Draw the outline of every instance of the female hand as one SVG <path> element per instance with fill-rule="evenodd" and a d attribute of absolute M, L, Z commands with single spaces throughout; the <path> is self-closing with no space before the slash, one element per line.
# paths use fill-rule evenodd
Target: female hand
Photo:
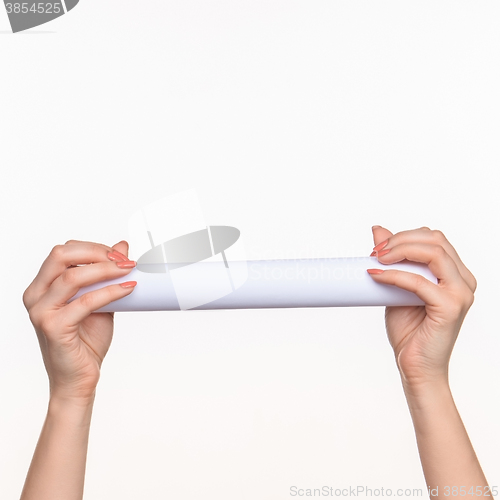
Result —
<path fill-rule="evenodd" d="M 385 270 L 379 274 L 372 274 L 374 270 L 368 270 L 376 282 L 394 285 L 414 293 L 425 302 L 425 306 L 397 306 L 387 307 L 385 311 L 385 321 L 388 335 L 404 385 L 414 387 L 438 380 L 447 381 L 450 356 L 465 316 L 473 303 L 476 286 L 475 278 L 463 263 L 455 250 L 441 231 L 423 227 L 418 229 L 399 232 L 394 235 L 388 230 L 375 225 L 372 229 L 375 245 L 374 254 L 382 264 L 392 264 L 404 260 L 425 263 L 438 280 L 437 285 L 417 274 L 395 270 Z"/>
<path fill-rule="evenodd" d="M 94 243 L 71 240 L 62 245 L 55 246 L 43 263 L 38 274 L 23 294 L 23 301 L 37 334 L 44 362 L 49 378 L 51 399 L 87 401 L 92 399 L 99 378 L 101 365 L 112 341 L 114 313 L 91 313 L 99 308 L 132 292 L 137 282 L 127 282 L 108 286 L 85 294 L 68 304 L 67 301 L 77 293 L 81 287 L 105 280 L 125 277 L 136 264 L 127 258 L 128 244 L 123 241 L 111 247 Z"/>

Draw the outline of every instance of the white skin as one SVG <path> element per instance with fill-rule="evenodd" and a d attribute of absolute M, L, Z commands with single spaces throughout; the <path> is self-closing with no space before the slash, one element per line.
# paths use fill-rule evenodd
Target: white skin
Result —
<path fill-rule="evenodd" d="M 486 480 L 453 400 L 448 381 L 448 368 L 451 354 L 465 316 L 473 303 L 477 283 L 474 277 L 461 260 L 456 251 L 442 232 L 425 227 L 395 234 L 382 227 L 373 227 L 373 235 L 376 246 L 388 238 L 388 242 L 379 252 L 390 249 L 386 255 L 376 255 L 382 264 L 392 264 L 404 260 L 426 263 L 439 282 L 435 284 L 416 274 L 393 270 L 386 270 L 381 274 L 371 274 L 372 278 L 378 282 L 397 286 L 414 293 L 424 301 L 425 306 L 387 307 L 385 311 L 385 320 L 389 341 L 393 349 L 415 430 L 420 457 L 427 486 L 435 491 L 432 498 L 448 499 L 454 495 L 464 499 L 490 494 Z"/>
<path fill-rule="evenodd" d="M 68 300 L 82 287 L 103 280 L 126 276 L 131 269 L 120 269 L 107 255 L 114 249 L 122 253 L 124 262 L 129 248 L 125 241 L 111 247 L 89 242 L 71 241 L 55 247 L 24 294 L 23 299 L 38 337 L 50 385 L 50 397 L 47 417 L 28 472 L 21 500 L 79 500 L 83 498 L 86 455 L 94 397 L 102 362 L 110 346 L 113 330 L 113 313 L 91 313 L 97 309 L 132 292 L 134 288 L 124 288 L 114 285 L 88 293 L 67 305 Z M 390 253 L 378 257 L 380 262 L 388 264 L 406 260 L 426 263 L 439 281 L 437 285 L 415 274 L 393 270 L 371 275 L 375 281 L 394 285 L 415 293 L 425 302 L 426 306 L 386 307 L 386 326 L 389 340 L 393 348 L 415 429 L 418 447 L 425 477 L 429 488 L 438 488 L 438 498 L 447 498 L 445 487 L 464 486 L 467 493 L 460 498 L 478 496 L 479 487 L 484 495 L 487 483 L 452 398 L 448 383 L 448 366 L 451 353 L 463 321 L 473 301 L 476 281 L 442 233 L 425 228 L 401 232 L 394 235 L 384 227 L 373 227 L 374 244 L 389 240 L 384 249 L 391 249 Z M 474 488 L 475 495 L 470 494 L 470 488 Z"/>
<path fill-rule="evenodd" d="M 134 287 L 124 288 L 116 284 L 85 294 L 69 304 L 65 303 L 82 287 L 104 280 L 122 277 L 124 282 L 131 269 L 119 269 L 115 261 L 126 261 L 128 253 L 128 244 L 123 241 L 111 247 L 94 243 L 71 240 L 64 245 L 55 246 L 41 267 L 39 273 L 24 293 L 23 300 L 37 334 L 50 386 L 50 397 L 47 416 L 33 458 L 21 496 L 21 500 L 75 500 L 83 498 L 83 491 L 88 440 L 95 390 L 99 379 L 101 365 L 112 341 L 114 313 L 92 313 L 92 311 L 131 293 Z M 114 250 L 121 252 L 124 258 L 113 261 L 107 255 Z"/>

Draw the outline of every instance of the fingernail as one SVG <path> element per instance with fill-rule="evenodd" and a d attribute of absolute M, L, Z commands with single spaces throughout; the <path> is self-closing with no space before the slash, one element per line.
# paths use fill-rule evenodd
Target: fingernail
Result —
<path fill-rule="evenodd" d="M 118 261 L 128 260 L 127 258 L 123 258 L 122 255 L 115 252 L 109 252 L 107 256 L 108 256 L 109 260 L 117 262 Z"/>
<path fill-rule="evenodd" d="M 136 266 L 136 262 L 134 261 L 127 261 L 129 260 L 125 261 L 116 262 L 116 265 L 120 268 L 124 269 L 125 268 L 132 268 Z"/>
<path fill-rule="evenodd" d="M 379 225 L 374 225 L 373 227 L 372 225 L 372 230 L 377 228 L 381 228 L 381 226 Z"/>
<path fill-rule="evenodd" d="M 370 274 L 381 274 L 385 271 L 381 269 L 367 269 L 367 272 Z"/>
<path fill-rule="evenodd" d="M 375 251 L 373 251 L 370 255 L 370 257 L 376 256 L 377 252 Z"/>
<path fill-rule="evenodd" d="M 120 256 L 125 260 L 129 260 L 127 256 L 126 256 L 120 252 L 116 250 L 114 250 L 114 253 L 118 255 L 119 256 Z"/>
<path fill-rule="evenodd" d="M 380 257 L 385 255 L 390 252 L 391 249 L 387 249 L 380 251 L 377 253 L 377 257 L 379 257 L 380 259 Z"/>
<path fill-rule="evenodd" d="M 385 247 L 387 245 L 388 241 L 388 239 L 385 240 L 377 245 L 373 248 L 374 251 L 378 251 Z"/>
<path fill-rule="evenodd" d="M 134 287 L 138 284 L 137 283 L 136 281 L 127 281 L 129 282 L 120 283 L 120 286 L 124 288 L 129 288 Z"/>

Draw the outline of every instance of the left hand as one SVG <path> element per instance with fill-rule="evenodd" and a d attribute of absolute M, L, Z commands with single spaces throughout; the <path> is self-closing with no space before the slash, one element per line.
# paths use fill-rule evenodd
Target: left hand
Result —
<path fill-rule="evenodd" d="M 438 280 L 438 285 L 417 274 L 396 270 L 385 270 L 380 274 L 370 274 L 376 282 L 397 286 L 414 293 L 426 303 L 421 306 L 394 306 L 386 307 L 385 320 L 388 337 L 395 354 L 397 364 L 405 386 L 414 387 L 438 380 L 448 380 L 448 367 L 451 354 L 460 329 L 466 315 L 474 300 L 474 292 L 477 286 L 476 279 L 463 263 L 453 247 L 441 231 L 425 227 L 400 232 L 393 235 L 389 230 L 379 226 L 373 226 L 373 237 L 376 246 L 387 240 L 386 244 L 379 248 L 376 255 L 380 263 L 391 264 L 405 260 L 428 264 L 430 270 Z"/>
<path fill-rule="evenodd" d="M 128 243 L 123 241 L 111 247 L 96 243 L 71 240 L 62 245 L 56 245 L 42 265 L 38 274 L 23 294 L 23 301 L 37 334 L 44 362 L 49 378 L 51 400 L 73 401 L 86 405 L 92 401 L 99 378 L 101 365 L 112 341 L 114 313 L 98 313 L 94 311 L 133 292 L 135 282 L 127 282 L 126 276 L 136 264 L 132 261 L 128 261 Z M 66 302 L 81 288 L 94 283 L 121 277 L 126 284 L 114 284 L 86 293 L 70 303 Z M 125 269 L 119 266 L 125 264 Z"/>

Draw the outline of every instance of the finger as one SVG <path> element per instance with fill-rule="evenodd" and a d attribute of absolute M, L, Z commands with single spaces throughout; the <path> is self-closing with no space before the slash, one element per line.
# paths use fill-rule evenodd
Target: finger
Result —
<path fill-rule="evenodd" d="M 66 306 L 67 302 L 83 287 L 88 286 L 103 281 L 120 278 L 126 276 L 135 266 L 135 262 L 129 262 L 123 263 L 129 267 L 122 268 L 118 267 L 117 263 L 111 262 L 96 263 L 96 264 L 67 269 L 55 280 L 44 295 L 39 299 L 39 305 L 41 309 L 52 309 Z"/>
<path fill-rule="evenodd" d="M 129 247 L 128 242 L 127 242 L 123 240 L 116 244 L 112 247 L 115 251 L 122 255 L 125 259 L 128 259 L 128 255 Z"/>
<path fill-rule="evenodd" d="M 62 274 L 68 267 L 91 263 L 109 261 L 108 253 L 113 251 L 113 249 L 104 245 L 88 242 L 72 243 L 66 245 L 56 245 L 42 264 L 38 274 L 25 292 L 27 304 L 32 303 L 39 299 L 41 295 L 46 292 L 54 280 Z"/>
<path fill-rule="evenodd" d="M 72 240 L 65 241 L 65 245 L 85 244 L 90 244 L 99 246 L 103 248 L 107 251 L 112 251 L 112 247 L 99 243 L 87 241 L 79 240 Z"/>
<path fill-rule="evenodd" d="M 129 246 L 126 241 L 121 241 L 113 246 L 111 248 L 105 245 L 101 245 L 109 252 L 113 252 L 113 256 L 108 256 L 110 260 L 117 261 L 123 261 L 128 260 L 128 250 Z M 85 243 L 89 243 L 84 241 L 76 240 L 68 240 L 65 245 L 72 244 Z M 71 267 L 77 267 L 72 265 Z"/>
<path fill-rule="evenodd" d="M 375 242 L 374 248 L 380 245 L 388 240 L 388 239 L 393 237 L 393 233 L 387 229 L 378 225 L 374 225 L 376 226 L 372 226 L 372 230 L 374 239 L 374 244 Z M 430 229 L 424 226 L 418 229 L 420 230 L 426 230 L 430 231 Z M 384 246 L 380 247 L 384 249 Z M 411 230 L 410 232 L 416 230 Z"/>
<path fill-rule="evenodd" d="M 77 325 L 93 312 L 112 302 L 120 299 L 130 294 L 138 283 L 134 281 L 130 281 L 119 284 L 113 284 L 84 294 L 67 305 L 63 310 L 63 315 L 66 325 L 73 326 Z"/>
<path fill-rule="evenodd" d="M 443 233 L 442 231 L 438 230 L 434 230 L 430 232 L 432 232 L 435 240 L 436 240 L 442 244 L 455 262 L 463 278 L 473 293 L 477 287 L 477 282 L 474 276 L 471 271 L 467 268 L 461 259 L 456 250 Z"/>
<path fill-rule="evenodd" d="M 372 226 L 373 239 L 374 241 L 375 247 L 389 238 L 394 234 L 387 229 L 381 226 Z"/>
<path fill-rule="evenodd" d="M 392 285 L 396 286 L 400 288 L 414 293 L 426 304 L 432 306 L 438 306 L 444 303 L 444 299 L 445 291 L 437 285 L 420 275 L 404 271 L 396 270 L 384 270 L 379 274 L 370 274 L 375 281 L 380 283 Z"/>
<path fill-rule="evenodd" d="M 81 240 L 73 240 L 73 239 L 65 242 L 65 245 L 71 245 L 85 243 L 89 243 L 89 242 Z M 106 246 L 106 245 L 101 245 L 103 246 L 109 251 L 112 251 L 112 248 Z M 69 267 L 76 267 L 78 266 L 72 265 L 68 266 Z M 95 243 L 95 244 L 100 245 L 99 243 Z"/>
<path fill-rule="evenodd" d="M 390 241 L 384 249 L 387 249 L 404 242 L 419 242 L 431 244 L 437 244 L 442 246 L 454 261 L 462 277 L 470 289 L 474 292 L 477 286 L 476 279 L 467 267 L 463 263 L 455 249 L 441 231 L 437 230 L 432 230 L 427 227 L 423 227 L 418 229 L 403 231 L 397 233 L 390 237 Z"/>
<path fill-rule="evenodd" d="M 406 259 L 410 261 L 423 263 L 427 264 L 430 270 L 438 280 L 438 285 L 462 287 L 463 283 L 463 279 L 459 271 L 455 262 L 442 246 L 437 244 L 412 243 L 404 243 L 393 246 L 391 237 L 391 248 L 386 248 L 377 254 L 378 261 L 384 264 L 393 264 Z"/>

